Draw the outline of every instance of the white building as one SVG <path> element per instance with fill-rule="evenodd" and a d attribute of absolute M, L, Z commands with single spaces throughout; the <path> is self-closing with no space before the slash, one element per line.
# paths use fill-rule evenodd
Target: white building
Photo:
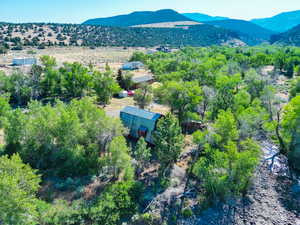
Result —
<path fill-rule="evenodd" d="M 31 65 L 37 64 L 37 59 L 35 58 L 14 58 L 12 62 L 13 65 L 16 66 Z"/>

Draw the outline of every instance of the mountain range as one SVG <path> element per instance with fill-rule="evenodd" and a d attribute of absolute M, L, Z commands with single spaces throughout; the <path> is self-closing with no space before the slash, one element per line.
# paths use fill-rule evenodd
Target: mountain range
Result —
<path fill-rule="evenodd" d="M 149 11 L 133 12 L 133 13 L 126 15 L 121 15 L 112 17 L 102 18 L 90 19 L 84 22 L 83 24 L 88 25 L 96 25 L 109 26 L 128 27 L 136 25 L 146 24 L 159 23 L 167 22 L 184 21 L 189 21 L 193 20 L 184 16 L 173 10 L 169 9 L 162 9 L 164 10 L 153 11 L 155 12 Z"/>
<path fill-rule="evenodd" d="M 256 24 L 267 29 L 272 30 L 278 32 L 283 32 L 287 31 L 292 28 L 300 24 L 300 10 L 296 10 L 298 11 L 285 12 L 269 18 L 255 19 L 251 20 L 251 22 Z"/>
<path fill-rule="evenodd" d="M 228 17 L 212 16 L 206 14 L 198 13 L 185 13 L 181 14 L 188 18 L 195 21 L 201 22 L 212 21 L 225 20 L 229 19 Z"/>
<path fill-rule="evenodd" d="M 152 12 L 150 11 L 135 12 L 127 15 L 122 15 L 104 18 L 89 19 L 82 24 L 88 25 L 96 25 L 118 27 L 141 27 L 180 28 L 184 28 L 188 29 L 194 25 L 193 22 L 197 22 L 201 24 L 207 24 L 218 28 L 222 28 L 237 33 L 240 39 L 244 42 L 250 45 L 254 45 L 269 41 L 271 36 L 273 36 L 273 40 L 279 38 L 278 33 L 285 32 L 294 27 L 300 24 L 300 10 L 296 11 L 282 13 L 270 18 L 254 19 L 249 21 L 232 19 L 227 17 L 215 16 L 199 13 L 185 13 L 181 14 L 171 9 L 164 9 Z M 289 32 L 289 35 L 294 34 L 294 32 Z M 283 37 L 287 35 L 282 35 L 279 37 Z M 168 27 L 168 23 L 171 25 Z"/>
<path fill-rule="evenodd" d="M 281 33 L 277 35 L 273 35 L 271 38 L 270 42 L 273 44 L 288 45 L 296 46 L 300 46 L 300 25 L 299 25 L 295 27 L 287 31 L 288 32 Z"/>
<path fill-rule="evenodd" d="M 204 23 L 211 25 L 213 25 L 217 27 L 221 27 L 235 32 L 239 35 L 241 40 L 250 45 L 255 45 L 269 40 L 271 36 L 275 34 L 275 32 L 271 31 L 252 23 L 248 21 L 242 20 L 229 19 L 225 20 L 207 21 Z"/>

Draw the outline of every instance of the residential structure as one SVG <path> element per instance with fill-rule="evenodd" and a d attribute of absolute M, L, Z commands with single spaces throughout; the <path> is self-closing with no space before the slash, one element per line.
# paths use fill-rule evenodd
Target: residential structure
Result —
<path fill-rule="evenodd" d="M 32 65 L 37 64 L 37 59 L 35 58 L 14 58 L 12 62 L 13 65 L 16 66 Z"/>
<path fill-rule="evenodd" d="M 134 138 L 137 138 L 144 137 L 147 142 L 153 144 L 153 132 L 155 131 L 158 120 L 163 116 L 161 114 L 148 111 L 144 110 L 134 107 L 130 106 L 126 106 L 120 113 L 120 117 L 125 127 L 129 128 L 129 135 Z"/>
<path fill-rule="evenodd" d="M 134 87 L 132 87 L 136 89 L 139 88 L 141 84 L 146 83 L 150 84 L 154 82 L 154 78 L 152 74 L 144 74 L 146 75 L 138 76 L 133 76 L 132 79 L 133 84 L 134 82 Z"/>
<path fill-rule="evenodd" d="M 142 62 L 136 61 L 132 61 L 134 62 L 129 62 L 124 64 L 123 63 L 122 70 L 136 70 L 144 68 L 144 64 Z"/>

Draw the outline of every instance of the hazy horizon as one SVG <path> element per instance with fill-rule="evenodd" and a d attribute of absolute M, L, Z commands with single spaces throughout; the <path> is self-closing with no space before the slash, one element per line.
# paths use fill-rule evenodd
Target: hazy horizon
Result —
<path fill-rule="evenodd" d="M 107 17 L 130 13 L 134 11 L 153 11 L 161 9 L 172 9 L 182 13 L 201 13 L 213 16 L 218 16 L 229 17 L 233 19 L 242 19 L 247 20 L 259 18 L 271 17 L 283 12 L 294 11 L 300 9 L 300 0 L 288 0 L 276 2 L 269 0 L 255 0 L 245 2 L 240 0 L 210 0 L 209 2 L 200 0 L 188 0 L 184 2 L 177 0 L 169 0 L 161 1 L 155 0 L 142 2 L 138 0 L 115 0 L 112 2 L 106 2 L 102 0 L 80 0 L 66 1 L 56 0 L 48 1 L 28 0 L 24 1 L 18 0 L 13 1 L 9 0 L 2 0 L 0 4 L 0 22 L 24 23 L 31 22 L 56 23 L 81 23 L 88 19 L 94 18 Z"/>

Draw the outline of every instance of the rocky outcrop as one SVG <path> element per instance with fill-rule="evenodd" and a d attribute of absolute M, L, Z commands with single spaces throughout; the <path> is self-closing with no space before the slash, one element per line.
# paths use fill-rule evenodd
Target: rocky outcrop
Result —
<path fill-rule="evenodd" d="M 269 142 L 262 142 L 263 158 L 260 165 L 257 170 L 253 179 L 253 184 L 245 198 L 229 201 L 225 204 L 220 204 L 201 213 L 201 215 L 179 221 L 178 224 L 183 225 L 300 225 L 300 185 L 296 178 L 292 179 L 290 171 L 288 169 L 288 162 L 287 158 L 281 155 L 277 157 L 271 157 L 277 153 L 277 147 Z"/>

